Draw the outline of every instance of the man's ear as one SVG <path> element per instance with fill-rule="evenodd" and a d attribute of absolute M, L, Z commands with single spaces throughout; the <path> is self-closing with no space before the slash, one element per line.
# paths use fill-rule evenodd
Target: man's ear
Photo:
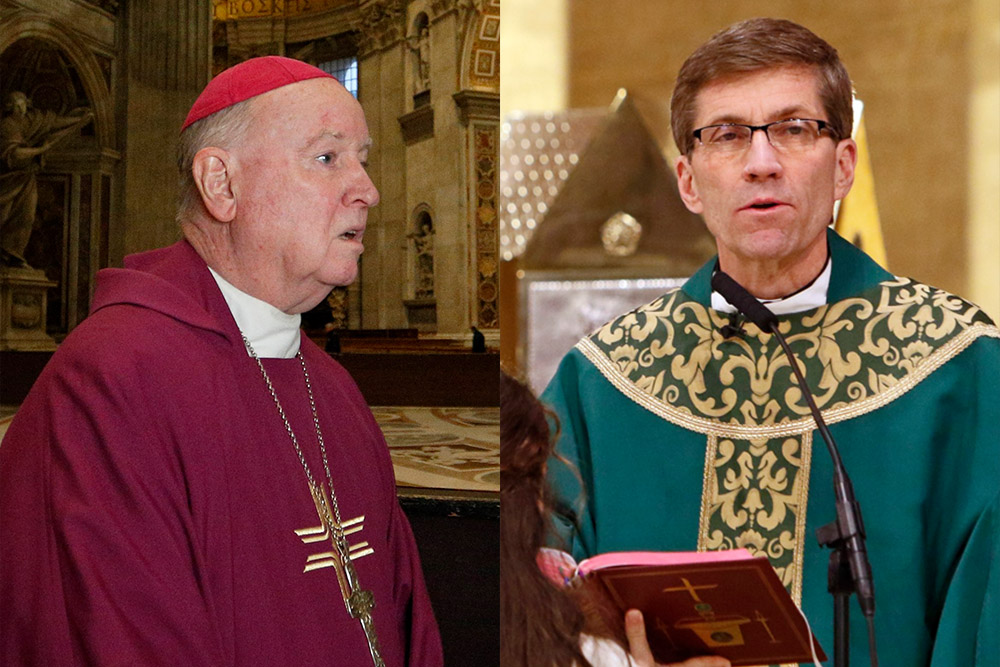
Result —
<path fill-rule="evenodd" d="M 838 143 L 836 150 L 835 199 L 840 200 L 846 197 L 852 186 L 854 179 L 858 153 L 857 145 L 853 139 L 845 139 Z"/>
<path fill-rule="evenodd" d="M 193 179 L 202 199 L 204 206 L 212 217 L 221 222 L 229 223 L 235 218 L 237 205 L 231 182 L 232 156 L 226 151 L 217 147 L 206 147 L 197 152 L 194 158 L 192 168 Z"/>
<path fill-rule="evenodd" d="M 674 167 L 676 171 L 679 193 L 686 207 L 694 214 L 701 214 L 704 208 L 697 190 L 693 172 L 689 159 L 686 155 L 682 155 L 675 159 Z"/>

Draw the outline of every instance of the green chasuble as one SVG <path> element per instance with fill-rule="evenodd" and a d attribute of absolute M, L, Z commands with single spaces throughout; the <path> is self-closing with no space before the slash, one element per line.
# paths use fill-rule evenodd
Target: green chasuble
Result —
<path fill-rule="evenodd" d="M 709 307 L 712 260 L 681 287 L 601 327 L 567 354 L 542 397 L 559 418 L 558 452 L 576 466 L 575 472 L 553 458 L 549 477 L 567 517 L 557 520 L 577 558 L 610 551 L 746 549 L 768 557 L 832 659 L 832 598 L 827 591 L 828 550 L 817 545 L 816 529 L 835 519 L 831 461 L 778 342 L 748 322 L 745 336 L 725 339 L 718 332 L 730 317 Z M 1000 332 L 983 312 L 955 296 L 908 279 L 894 277 L 831 231 L 832 272 L 827 306 L 778 318 L 842 453 L 863 512 L 876 592 L 876 625 L 882 666 L 1000 666 Z M 852 664 L 868 665 L 867 634 L 861 610 L 851 597 Z"/>

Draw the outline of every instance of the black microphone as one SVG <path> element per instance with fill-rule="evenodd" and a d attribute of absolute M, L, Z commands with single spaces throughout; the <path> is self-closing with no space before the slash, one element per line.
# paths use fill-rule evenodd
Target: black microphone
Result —
<path fill-rule="evenodd" d="M 744 288 L 727 274 L 721 271 L 716 271 L 711 279 L 711 288 L 724 297 L 731 305 L 762 330 L 768 332 L 772 330 L 772 325 L 777 325 L 777 317 Z"/>
<path fill-rule="evenodd" d="M 730 321 L 719 329 L 720 335 L 725 339 L 737 337 L 743 338 L 746 332 L 742 325 L 745 320 L 743 315 L 739 313 L 730 313 Z"/>
<path fill-rule="evenodd" d="M 719 270 L 711 277 L 711 287 L 761 329 L 774 335 L 785 352 L 815 421 L 833 459 L 837 520 L 818 531 L 820 542 L 826 546 L 845 546 L 848 562 L 862 612 L 869 621 L 869 631 L 873 632 L 872 621 L 875 607 L 874 590 L 871 566 L 867 557 L 864 528 L 860 508 L 855 498 L 853 488 L 834 441 L 794 356 L 784 337 L 780 333 L 776 316 L 730 276 Z"/>

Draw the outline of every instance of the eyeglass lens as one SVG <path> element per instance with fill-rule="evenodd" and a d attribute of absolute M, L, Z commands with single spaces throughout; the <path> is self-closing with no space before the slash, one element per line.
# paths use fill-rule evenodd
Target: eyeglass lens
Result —
<path fill-rule="evenodd" d="M 763 129 L 772 146 L 778 149 L 789 151 L 799 151 L 811 148 L 820 136 L 820 126 L 815 120 L 793 119 L 773 123 L 757 128 L 744 125 L 726 124 L 703 128 L 700 132 L 701 143 L 712 151 L 727 152 L 744 150 L 751 144 L 753 129 Z"/>

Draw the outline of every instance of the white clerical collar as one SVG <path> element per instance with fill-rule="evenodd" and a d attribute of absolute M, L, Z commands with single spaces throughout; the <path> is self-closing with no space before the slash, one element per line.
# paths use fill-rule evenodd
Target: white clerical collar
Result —
<path fill-rule="evenodd" d="M 239 328 L 250 342 L 259 357 L 264 358 L 292 358 L 298 353 L 300 342 L 299 328 L 302 317 L 298 314 L 290 315 L 279 310 L 270 304 L 254 297 L 238 289 L 209 267 L 210 272 L 217 283 Z"/>
<path fill-rule="evenodd" d="M 791 295 L 778 299 L 761 301 L 774 315 L 785 315 L 808 311 L 826 304 L 832 268 L 832 258 L 828 257 L 825 267 L 818 277 L 810 284 Z M 737 310 L 720 294 L 714 291 L 711 295 L 711 307 L 715 310 L 727 313 L 733 313 Z"/>

